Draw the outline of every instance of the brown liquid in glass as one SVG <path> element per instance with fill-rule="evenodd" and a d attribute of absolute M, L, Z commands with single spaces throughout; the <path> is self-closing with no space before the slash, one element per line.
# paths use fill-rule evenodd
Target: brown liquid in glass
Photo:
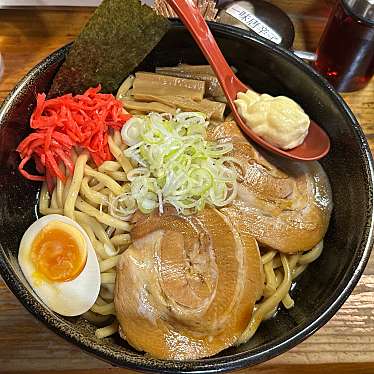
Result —
<path fill-rule="evenodd" d="M 374 72 L 374 25 L 357 18 L 352 14 L 347 11 L 341 1 L 338 1 L 333 12 L 330 16 L 329 20 L 321 39 L 317 52 L 317 59 L 315 63 L 315 68 L 330 81 L 335 88 L 339 91 L 354 91 L 362 88 L 368 83 Z"/>

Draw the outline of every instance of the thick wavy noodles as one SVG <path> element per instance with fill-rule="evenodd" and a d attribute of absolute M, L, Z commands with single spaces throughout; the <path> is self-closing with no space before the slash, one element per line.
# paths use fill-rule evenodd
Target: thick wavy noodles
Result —
<path fill-rule="evenodd" d="M 121 195 L 129 190 L 126 174 L 132 167 L 128 159 L 123 156 L 123 151 L 126 146 L 122 144 L 119 132 L 115 132 L 109 139 L 109 144 L 116 161 L 106 161 L 96 169 L 86 153 L 75 154 L 75 167 L 73 175 L 69 175 L 69 171 L 61 168 L 69 177 L 64 185 L 58 178 L 53 192 L 49 194 L 46 182 L 42 187 L 39 199 L 39 210 L 42 215 L 61 214 L 73 219 L 84 229 L 91 241 L 98 259 L 101 273 L 101 287 L 99 296 L 91 309 L 83 315 L 86 319 L 100 327 L 96 330 L 95 335 L 99 338 L 110 336 L 118 331 L 118 323 L 115 317 L 115 311 L 113 302 L 114 296 L 114 287 L 116 276 L 116 266 L 120 255 L 131 243 L 130 235 L 131 225 L 129 221 L 132 215 L 124 216 L 119 214 L 127 208 L 125 200 L 118 201 L 117 196 Z"/>
<path fill-rule="evenodd" d="M 302 254 L 285 255 L 275 250 L 271 250 L 263 251 L 261 257 L 265 279 L 265 283 L 262 298 L 256 303 L 251 320 L 248 326 L 236 343 L 238 345 L 246 342 L 253 337 L 262 321 L 271 318 L 276 314 L 278 309 L 281 304 L 287 309 L 294 307 L 294 302 L 289 293 L 291 289 L 293 281 L 307 268 L 308 264 L 316 260 L 321 255 L 323 248 L 323 240 L 311 250 Z"/>

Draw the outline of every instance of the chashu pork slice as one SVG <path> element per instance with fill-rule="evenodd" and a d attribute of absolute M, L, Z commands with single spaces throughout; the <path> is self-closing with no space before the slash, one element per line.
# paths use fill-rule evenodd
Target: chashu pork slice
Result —
<path fill-rule="evenodd" d="M 309 250 L 322 240 L 328 228 L 332 207 L 332 195 L 328 178 L 320 164 L 316 162 L 297 162 L 282 158 L 265 158 L 250 144 L 242 134 L 234 121 L 230 121 L 209 128 L 207 133 L 208 139 L 220 142 L 230 141 L 234 143 L 234 148 L 230 156 L 234 157 L 239 161 L 241 166 L 239 172 L 241 176 L 237 196 L 231 205 L 223 208 L 221 212 L 230 217 L 235 224 L 239 232 L 244 232 L 254 236 L 261 245 L 273 248 L 285 253 L 291 253 Z"/>
<path fill-rule="evenodd" d="M 155 213 L 148 216 L 138 215 L 132 233 L 133 244 L 121 255 L 117 269 L 117 273 L 114 302 L 122 336 L 137 350 L 144 351 L 156 358 L 164 359 L 185 360 L 196 359 L 213 355 L 230 346 L 238 339 L 250 321 L 256 299 L 262 294 L 263 280 L 261 260 L 256 240 L 250 235 L 239 233 L 228 218 L 213 208 L 207 208 L 200 214 L 186 217 L 178 215 L 174 209 L 168 208 L 161 216 Z"/>

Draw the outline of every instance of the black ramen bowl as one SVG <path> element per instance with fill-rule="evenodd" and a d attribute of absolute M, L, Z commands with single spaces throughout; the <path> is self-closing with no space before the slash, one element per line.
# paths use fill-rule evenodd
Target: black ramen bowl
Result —
<path fill-rule="evenodd" d="M 17 171 L 19 159 L 15 151 L 17 144 L 29 133 L 28 121 L 35 104 L 36 92 L 48 91 L 53 77 L 68 51 L 69 46 L 60 49 L 38 64 L 12 91 L 1 107 L 0 114 L 0 263 L 1 275 L 11 290 L 25 307 L 37 318 L 58 334 L 85 350 L 114 365 L 149 371 L 183 373 L 228 371 L 260 363 L 286 351 L 307 338 L 330 319 L 348 297 L 357 283 L 368 259 L 372 243 L 373 187 L 373 171 L 371 154 L 362 130 L 346 104 L 330 85 L 302 61 L 289 52 L 239 29 L 218 24 L 210 24 L 228 62 L 238 69 L 239 78 L 253 87 L 257 92 L 266 92 L 273 95 L 286 95 L 298 101 L 309 115 L 327 131 L 332 143 L 331 152 L 321 161 L 330 179 L 333 192 L 334 208 L 322 256 L 303 273 L 292 292 L 296 304 L 290 311 L 280 309 L 276 317 L 263 323 L 252 340 L 238 347 L 228 349 L 211 358 L 182 362 L 156 360 L 134 350 L 117 336 L 100 340 L 95 337 L 93 326 L 82 318 L 65 318 L 53 312 L 46 307 L 28 285 L 17 263 L 18 245 L 25 230 L 39 216 L 36 207 L 40 185 L 23 179 Z M 204 64 L 205 60 L 185 28 L 178 23 L 174 23 L 172 29 L 146 59 L 140 69 L 152 70 L 156 66 L 171 66 L 181 62 L 192 64 Z"/>

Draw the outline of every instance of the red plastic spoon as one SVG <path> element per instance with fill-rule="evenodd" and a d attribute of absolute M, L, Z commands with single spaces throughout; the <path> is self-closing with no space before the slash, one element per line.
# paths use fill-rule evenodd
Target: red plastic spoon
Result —
<path fill-rule="evenodd" d="M 246 92 L 249 87 L 242 83 L 235 75 L 226 61 L 216 42 L 203 17 L 198 9 L 195 5 L 192 0 L 166 0 L 169 4 L 178 15 L 186 27 L 190 32 L 216 74 L 230 106 L 235 119 L 237 123 L 246 134 L 255 142 L 272 152 L 288 158 L 307 161 L 317 160 L 325 156 L 328 152 L 330 148 L 330 140 L 326 133 L 313 121 L 310 122 L 309 132 L 303 143 L 299 146 L 290 150 L 283 150 L 269 143 L 255 134 L 246 124 L 241 118 L 234 102 L 238 92 Z"/>

